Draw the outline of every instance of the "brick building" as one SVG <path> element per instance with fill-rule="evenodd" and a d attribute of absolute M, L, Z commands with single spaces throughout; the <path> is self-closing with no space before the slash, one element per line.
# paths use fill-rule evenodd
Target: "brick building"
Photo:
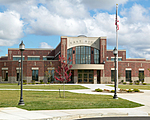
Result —
<path fill-rule="evenodd" d="M 23 52 L 23 79 L 28 81 L 28 83 L 34 80 L 38 82 L 41 80 L 47 81 L 47 77 L 46 79 L 45 72 L 47 71 L 51 72 L 54 78 L 54 71 L 57 67 L 61 65 L 60 61 L 58 59 L 58 55 L 64 55 L 66 63 L 70 56 L 72 60 L 71 64 L 74 66 L 71 68 L 72 74 L 71 79 L 71 83 L 92 83 L 96 84 L 103 83 L 111 83 L 114 79 L 114 59 L 113 50 L 107 50 L 107 41 L 106 37 L 87 37 L 82 35 L 77 37 L 70 37 L 62 36 L 59 45 L 54 49 L 26 49 Z M 126 50 L 118 50 L 119 77 L 119 81 L 123 80 L 128 81 L 133 80 L 131 81 L 139 80 L 139 73 L 144 75 L 144 82 L 150 83 L 150 74 L 148 69 L 150 68 L 150 61 L 145 59 L 140 58 L 132 59 L 126 59 Z M 10 48 L 8 51 L 8 55 L 0 58 L 0 83 L 17 83 L 19 78 L 20 64 L 18 61 L 21 57 L 21 53 L 19 49 Z"/>

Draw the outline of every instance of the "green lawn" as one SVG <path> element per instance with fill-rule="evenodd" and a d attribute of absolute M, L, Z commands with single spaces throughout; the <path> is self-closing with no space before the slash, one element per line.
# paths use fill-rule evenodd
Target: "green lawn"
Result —
<path fill-rule="evenodd" d="M 103 95 L 97 95 L 81 94 L 66 92 L 65 93 L 66 98 L 60 98 L 59 96 L 59 92 L 48 92 L 30 91 L 23 91 L 23 97 L 25 104 L 25 106 L 18 106 L 20 91 L 0 91 L 0 107 L 17 107 L 22 108 L 28 110 L 48 110 L 67 109 L 80 109 L 99 108 L 128 108 L 139 107 L 143 105 L 126 100 L 119 98 L 118 100 L 114 99 L 113 100 L 113 96 Z M 61 92 L 61 95 L 63 95 L 63 92 Z"/>
<path fill-rule="evenodd" d="M 59 89 L 63 90 L 63 85 L 62 84 L 60 85 L 55 85 L 51 84 L 53 85 L 49 84 L 51 85 L 23 85 L 23 89 L 44 89 L 55 90 L 59 90 Z M 0 89 L 20 89 L 20 85 L 19 87 L 17 84 L 0 84 Z M 89 89 L 80 85 L 65 85 L 65 89 L 68 90 L 83 89 Z"/>
<path fill-rule="evenodd" d="M 118 85 L 118 88 L 125 89 L 139 89 L 146 90 L 150 90 L 150 85 Z M 114 87 L 114 85 L 106 85 L 109 86 Z"/>

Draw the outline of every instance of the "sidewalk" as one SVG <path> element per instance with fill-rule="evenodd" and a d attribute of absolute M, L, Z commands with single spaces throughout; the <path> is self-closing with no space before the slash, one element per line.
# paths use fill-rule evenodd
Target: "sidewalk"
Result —
<path fill-rule="evenodd" d="M 144 93 L 126 94 L 118 94 L 117 93 L 118 97 L 139 103 L 146 105 L 141 107 L 135 108 L 114 108 L 96 109 L 84 109 L 58 110 L 45 110 L 33 111 L 29 111 L 21 109 L 14 107 L 4 108 L 0 108 L 0 120 L 4 119 L 11 120 L 30 120 L 28 119 L 37 120 L 70 120 L 82 118 L 96 117 L 100 117 L 121 116 L 146 116 L 150 115 L 150 107 L 149 103 L 150 97 L 150 91 L 148 90 L 144 90 Z M 96 88 L 107 89 L 114 89 L 114 88 L 103 85 L 105 84 L 93 85 L 87 85 L 82 84 L 83 86 L 88 87 L 91 89 L 79 90 L 70 90 L 70 92 L 82 93 L 91 94 L 105 94 L 103 93 L 94 92 L 90 92 Z M 107 94 L 108 95 L 112 95 L 113 97 L 113 93 L 104 93 Z"/>

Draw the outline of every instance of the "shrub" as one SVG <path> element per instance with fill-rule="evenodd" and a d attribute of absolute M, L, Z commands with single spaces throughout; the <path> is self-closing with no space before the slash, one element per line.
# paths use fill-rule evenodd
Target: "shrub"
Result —
<path fill-rule="evenodd" d="M 130 82 L 129 85 L 130 85 L 134 84 Z"/>
<path fill-rule="evenodd" d="M 125 80 L 121 80 L 122 84 L 124 81 Z"/>
<path fill-rule="evenodd" d="M 130 83 L 132 83 L 132 80 L 130 80 Z"/>
<path fill-rule="evenodd" d="M 143 85 L 147 85 L 147 83 L 142 83 Z"/>
<path fill-rule="evenodd" d="M 134 83 L 137 85 L 139 85 L 139 82 Z"/>
<path fill-rule="evenodd" d="M 126 84 L 126 82 L 123 82 L 123 84 Z"/>
<path fill-rule="evenodd" d="M 130 89 L 128 89 L 127 92 L 132 92 L 132 90 Z"/>
<path fill-rule="evenodd" d="M 103 90 L 99 88 L 94 90 L 97 92 L 102 92 Z"/>
<path fill-rule="evenodd" d="M 23 80 L 23 83 L 27 83 L 27 80 Z"/>
<path fill-rule="evenodd" d="M 115 91 L 116 90 L 111 90 L 111 93 L 114 93 Z"/>
<path fill-rule="evenodd" d="M 43 80 L 40 80 L 40 84 L 44 84 Z"/>
<path fill-rule="evenodd" d="M 140 90 L 138 89 L 133 89 L 134 92 L 140 92 Z"/>
<path fill-rule="evenodd" d="M 31 84 L 35 84 L 35 80 L 30 81 L 33 83 Z"/>

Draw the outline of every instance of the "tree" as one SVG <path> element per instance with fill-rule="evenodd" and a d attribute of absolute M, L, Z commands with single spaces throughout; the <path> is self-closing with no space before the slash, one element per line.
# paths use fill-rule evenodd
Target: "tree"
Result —
<path fill-rule="evenodd" d="M 139 72 L 138 78 L 139 76 L 139 81 L 142 81 L 143 84 L 144 81 L 144 76 L 145 78 L 144 73 L 145 72 Z"/>
<path fill-rule="evenodd" d="M 52 62 L 49 62 L 50 65 L 52 69 L 47 69 L 49 70 L 45 71 L 45 75 L 47 78 L 48 83 L 50 84 L 54 79 L 53 77 L 54 71 Z M 45 64 L 45 66 L 46 66 L 46 65 Z"/>
<path fill-rule="evenodd" d="M 58 66 L 58 71 L 56 68 L 55 72 L 57 73 L 58 77 L 56 76 L 54 76 L 55 79 L 59 81 L 63 82 L 64 90 L 63 89 L 64 97 L 65 99 L 65 83 L 70 81 L 71 79 L 70 78 L 72 74 L 71 75 L 71 70 L 68 70 L 72 68 L 72 65 L 69 65 L 71 61 L 72 61 L 70 57 L 69 56 L 68 62 L 68 64 L 66 60 L 65 62 L 65 59 L 62 54 L 62 56 L 59 55 L 59 61 L 61 62 L 61 66 Z"/>

